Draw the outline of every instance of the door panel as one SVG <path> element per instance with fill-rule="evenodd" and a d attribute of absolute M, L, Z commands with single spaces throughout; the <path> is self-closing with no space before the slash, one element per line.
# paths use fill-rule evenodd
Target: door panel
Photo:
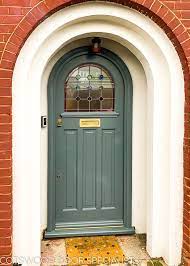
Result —
<path fill-rule="evenodd" d="M 104 208 L 114 208 L 115 206 L 115 130 L 103 130 L 102 135 L 102 176 L 101 174 L 102 179 L 101 183 L 102 187 L 102 193 L 101 198 L 102 196 L 102 202 L 101 207 Z"/>
<path fill-rule="evenodd" d="M 64 205 L 63 203 L 64 209 L 76 209 L 77 207 L 77 189 L 76 191 L 77 185 L 76 187 L 77 181 L 77 131 L 75 130 L 65 130 L 65 139 L 64 143 L 65 147 L 65 151 L 64 166 L 65 164 L 64 171 L 64 189 L 63 198 L 65 194 L 65 196 Z"/>
<path fill-rule="evenodd" d="M 82 188 L 83 202 L 82 206 L 83 210 L 94 209 L 96 208 L 96 152 L 97 154 L 96 147 L 97 138 L 96 135 L 96 130 L 83 130 L 83 154 L 81 154 L 83 162 L 82 183 Z"/>

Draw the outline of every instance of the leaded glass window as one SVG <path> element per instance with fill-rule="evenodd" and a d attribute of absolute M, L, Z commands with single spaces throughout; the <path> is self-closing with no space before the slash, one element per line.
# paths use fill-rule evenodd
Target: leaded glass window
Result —
<path fill-rule="evenodd" d="M 65 83 L 65 112 L 105 112 L 114 111 L 114 83 L 112 78 L 106 69 L 99 65 L 95 64 L 83 64 L 74 69 L 68 76 Z"/>

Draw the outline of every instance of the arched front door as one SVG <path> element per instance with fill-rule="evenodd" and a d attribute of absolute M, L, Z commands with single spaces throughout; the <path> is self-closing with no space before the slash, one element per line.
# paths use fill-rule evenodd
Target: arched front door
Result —
<path fill-rule="evenodd" d="M 80 235 L 134 233 L 134 228 L 131 227 L 131 132 L 132 110 L 132 87 L 130 75 L 124 63 L 114 54 L 104 49 L 100 54 L 92 54 L 87 47 L 73 51 L 61 58 L 51 73 L 48 88 L 49 96 L 49 167 L 48 202 L 48 226 L 45 237 Z"/>

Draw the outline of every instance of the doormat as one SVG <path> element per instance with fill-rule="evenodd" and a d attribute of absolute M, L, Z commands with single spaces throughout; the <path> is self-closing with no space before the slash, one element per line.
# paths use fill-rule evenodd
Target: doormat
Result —
<path fill-rule="evenodd" d="M 125 261 L 125 256 L 122 251 L 122 250 L 119 245 L 115 236 L 97 236 L 93 237 L 85 237 L 67 238 L 65 239 L 66 247 L 67 259 L 68 265 L 94 265 L 107 264 L 124 263 Z"/>

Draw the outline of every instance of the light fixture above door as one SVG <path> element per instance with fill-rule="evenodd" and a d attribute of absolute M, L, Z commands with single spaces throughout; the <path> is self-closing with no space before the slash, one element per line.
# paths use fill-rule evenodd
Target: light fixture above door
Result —
<path fill-rule="evenodd" d="M 101 51 L 101 39 L 98 37 L 94 37 L 92 40 L 92 52 L 95 53 L 100 53 Z"/>

